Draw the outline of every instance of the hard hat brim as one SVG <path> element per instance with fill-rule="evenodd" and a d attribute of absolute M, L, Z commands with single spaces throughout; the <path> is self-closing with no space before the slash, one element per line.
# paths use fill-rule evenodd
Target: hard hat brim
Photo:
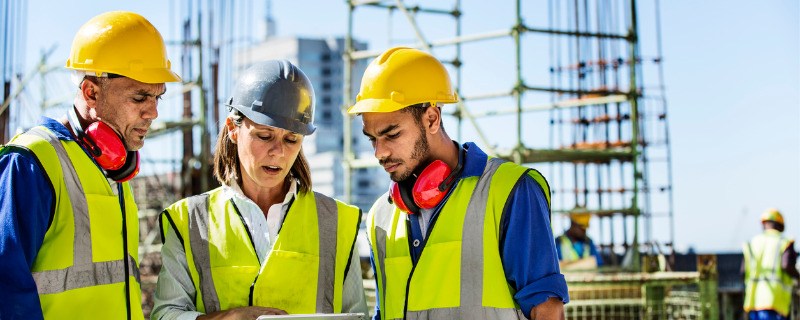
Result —
<path fill-rule="evenodd" d="M 169 69 L 147 69 L 140 71 L 129 71 L 107 70 L 99 70 L 84 68 L 68 67 L 65 68 L 68 69 L 93 73 L 104 73 L 117 74 L 144 83 L 156 83 L 177 82 L 181 82 L 182 78 L 176 73 Z"/>
<path fill-rule="evenodd" d="M 410 103 L 399 103 L 389 99 L 363 99 L 347 110 L 349 114 L 355 114 L 375 112 L 376 113 L 387 113 L 397 111 L 409 106 L 411 106 L 426 102 L 433 104 L 439 103 L 444 104 L 457 103 L 458 99 L 447 99 L 443 100 L 431 99 L 427 99 L 420 101 L 413 101 Z"/>
<path fill-rule="evenodd" d="M 381 113 L 387 113 L 396 111 L 404 108 L 408 105 L 398 103 L 394 101 L 387 99 L 363 99 L 347 110 L 349 114 L 370 113 L 374 112 Z"/>
<path fill-rule="evenodd" d="M 252 109 L 241 106 L 227 105 L 239 111 L 249 119 L 257 124 L 264 125 L 285 130 L 305 136 L 313 134 L 317 128 L 311 123 L 307 124 L 303 124 L 277 114 L 272 114 L 268 115 L 260 112 L 253 111 Z"/>
<path fill-rule="evenodd" d="M 589 227 L 589 223 L 581 223 L 573 220 L 572 222 L 576 225 L 584 229 L 588 229 Z"/>
<path fill-rule="evenodd" d="M 157 83 L 176 82 L 180 82 L 182 81 L 181 77 L 171 70 L 169 69 L 148 69 L 150 70 L 134 71 L 127 71 L 120 74 L 127 77 L 138 81 L 144 83 Z"/>

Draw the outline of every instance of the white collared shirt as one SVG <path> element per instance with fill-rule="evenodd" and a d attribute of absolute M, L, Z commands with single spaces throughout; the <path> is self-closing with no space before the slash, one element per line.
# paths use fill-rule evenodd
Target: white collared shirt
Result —
<path fill-rule="evenodd" d="M 260 264 L 263 264 L 277 237 L 278 231 L 285 218 L 289 205 L 296 195 L 297 191 L 297 183 L 292 183 L 282 203 L 273 204 L 269 209 L 265 220 L 263 212 L 258 205 L 245 195 L 237 183 L 230 187 L 224 186 L 223 196 L 226 198 L 232 198 L 235 205 L 245 222 L 252 235 L 256 253 Z"/>

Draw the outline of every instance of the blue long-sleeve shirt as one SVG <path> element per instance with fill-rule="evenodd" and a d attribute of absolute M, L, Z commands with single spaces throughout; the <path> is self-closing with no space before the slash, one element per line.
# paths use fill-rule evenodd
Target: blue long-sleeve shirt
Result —
<path fill-rule="evenodd" d="M 5 147 L 0 154 L 0 217 L 0 280 L 0 319 L 43 319 L 42 311 L 36 285 L 31 274 L 31 268 L 42 244 L 46 233 L 52 221 L 55 197 L 52 185 L 44 170 L 32 151 L 18 147 Z M 65 126 L 55 120 L 48 118 L 41 118 L 40 124 L 51 130 L 61 140 L 76 141 Z"/>
<path fill-rule="evenodd" d="M 500 253 L 506 278 L 510 285 L 516 289 L 515 300 L 519 305 L 524 314 L 528 317 L 532 308 L 544 302 L 551 297 L 557 298 L 566 304 L 569 300 L 565 277 L 560 273 L 555 245 L 550 222 L 550 213 L 544 191 L 534 179 L 525 175 L 514 188 L 511 200 L 505 209 L 504 215 L 508 217 L 501 227 L 500 234 L 505 235 L 500 240 Z M 469 142 L 462 145 L 467 151 L 463 170 L 458 180 L 479 175 L 483 173 L 488 156 L 473 143 Z M 419 222 L 415 217 L 410 219 L 412 240 L 423 240 Z M 436 207 L 426 229 L 431 230 L 441 209 L 449 198 L 449 195 Z M 418 247 L 411 254 L 415 264 L 422 248 Z M 379 301 L 377 302 L 374 319 L 380 319 Z M 371 254 L 372 267 L 375 271 L 375 261 Z"/>

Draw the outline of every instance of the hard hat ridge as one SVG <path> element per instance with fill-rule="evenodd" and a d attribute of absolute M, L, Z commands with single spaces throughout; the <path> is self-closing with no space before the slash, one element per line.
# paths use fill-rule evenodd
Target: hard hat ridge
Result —
<path fill-rule="evenodd" d="M 150 22 L 139 14 L 123 11 L 113 11 L 101 14 L 87 21 L 76 34 L 72 44 L 70 55 L 66 63 L 66 68 L 81 72 L 85 75 L 104 76 L 111 74 L 118 74 L 145 83 L 180 82 L 181 78 L 171 70 L 171 63 L 167 57 L 166 48 L 162 36 Z"/>
<path fill-rule="evenodd" d="M 311 135 L 316 129 L 313 123 L 313 119 L 315 103 L 315 94 L 311 83 L 307 76 L 297 67 L 287 60 L 270 60 L 255 64 L 243 72 L 239 77 L 233 89 L 233 94 L 227 106 L 242 112 L 245 116 L 258 124 L 272 126 L 304 135 Z"/>
<path fill-rule="evenodd" d="M 393 112 L 409 106 L 427 102 L 433 104 L 458 103 L 458 97 L 453 87 L 447 70 L 439 60 L 430 54 L 416 49 L 401 47 L 397 47 L 386 50 L 369 64 L 362 79 L 360 90 L 356 99 L 356 104 L 349 109 L 348 113 L 352 114 L 368 112 Z"/>

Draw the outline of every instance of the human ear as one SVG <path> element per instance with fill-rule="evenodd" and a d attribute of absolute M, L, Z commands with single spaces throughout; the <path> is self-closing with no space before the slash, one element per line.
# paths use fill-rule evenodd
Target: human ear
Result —
<path fill-rule="evenodd" d="M 441 109 L 432 103 L 426 110 L 422 117 L 423 117 L 423 123 L 425 127 L 429 134 L 435 134 L 439 132 L 441 128 Z"/>
<path fill-rule="evenodd" d="M 235 144 L 237 143 L 238 135 L 238 131 L 233 121 L 229 116 L 226 120 L 225 126 L 226 126 L 230 140 Z"/>
<path fill-rule="evenodd" d="M 83 80 L 80 87 L 83 98 L 86 102 L 88 107 L 92 108 L 96 107 L 98 88 L 99 90 L 99 85 L 93 81 L 87 78 Z"/>

